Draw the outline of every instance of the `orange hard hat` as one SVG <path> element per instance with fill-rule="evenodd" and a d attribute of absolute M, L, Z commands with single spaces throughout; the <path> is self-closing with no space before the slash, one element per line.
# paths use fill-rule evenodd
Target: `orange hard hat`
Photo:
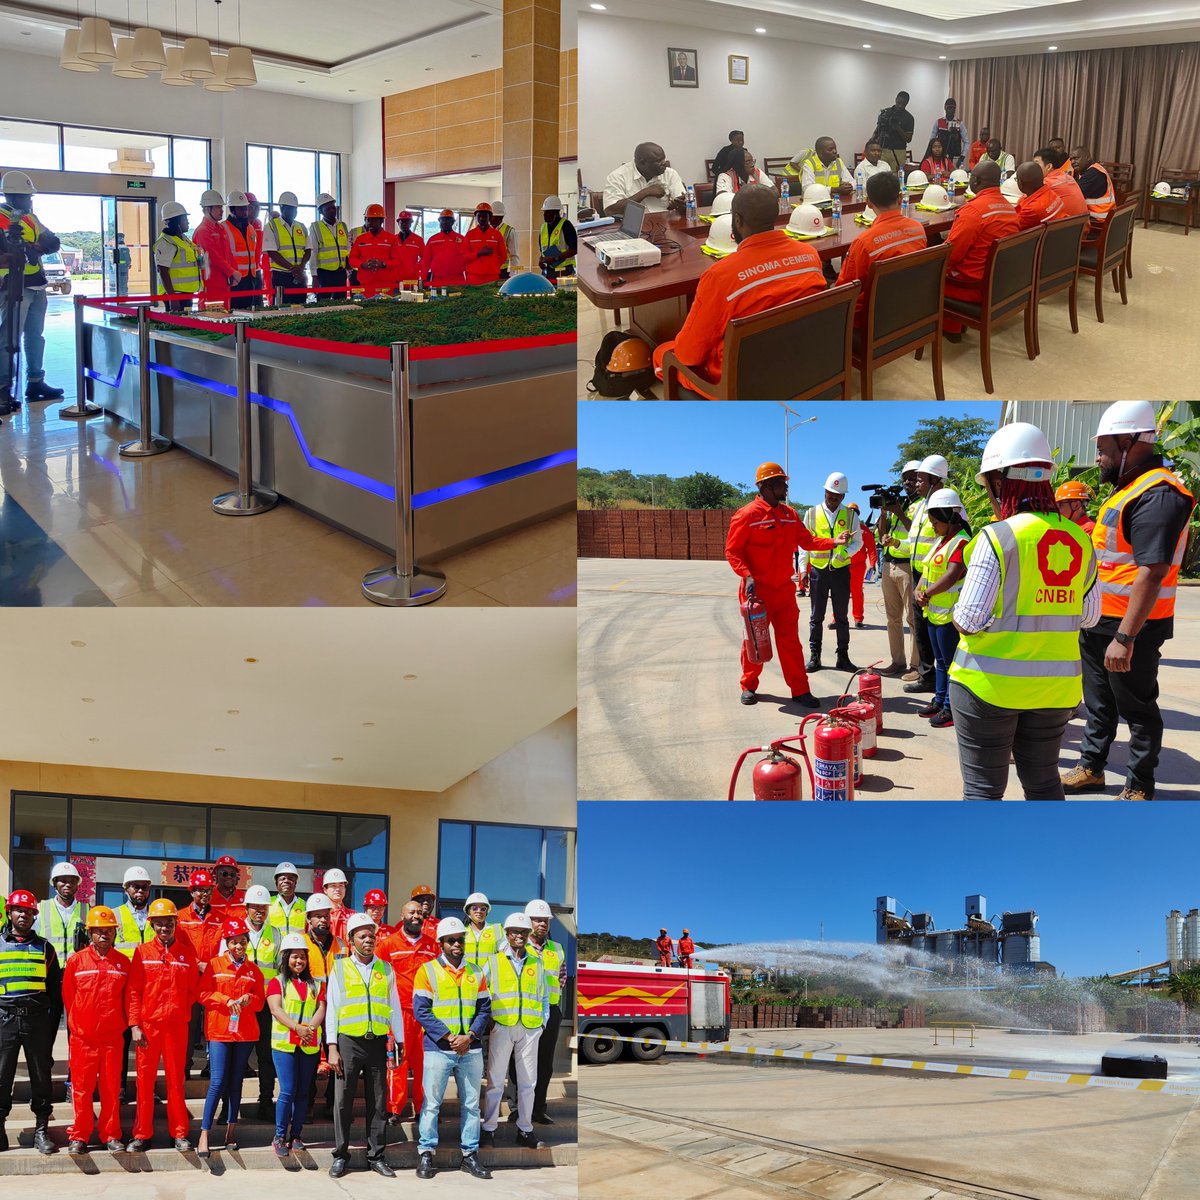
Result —
<path fill-rule="evenodd" d="M 1070 480 L 1059 486 L 1055 493 L 1055 501 L 1078 500 L 1086 502 L 1092 498 L 1091 489 L 1085 484 L 1077 480 Z"/>
<path fill-rule="evenodd" d="M 477 213 L 482 211 L 490 214 L 493 210 L 491 204 L 485 201 L 477 204 L 475 211 Z"/>
<path fill-rule="evenodd" d="M 116 928 L 117 920 L 114 911 L 109 907 L 101 905 L 96 905 L 89 910 L 85 924 L 87 929 L 98 928 Z"/>
<path fill-rule="evenodd" d="M 385 218 L 386 214 L 384 207 L 380 204 L 371 204 L 366 207 L 364 215 L 365 219 L 376 218 Z"/>
<path fill-rule="evenodd" d="M 629 337 L 621 341 L 613 350 L 606 369 L 614 374 L 632 374 L 652 368 L 652 353 L 650 347 L 639 338 Z"/>
<path fill-rule="evenodd" d="M 410 899 L 415 899 L 426 896 L 435 896 L 436 894 L 433 889 L 426 885 L 419 885 L 412 890 Z"/>
<path fill-rule="evenodd" d="M 764 462 L 757 468 L 756 475 L 756 484 L 760 484 L 768 480 L 775 478 L 781 478 L 787 480 L 789 477 L 778 463 L 772 462 Z"/>
<path fill-rule="evenodd" d="M 150 905 L 148 915 L 150 918 L 161 917 L 177 917 L 177 909 L 174 903 L 170 899 L 164 898 L 160 898 L 153 901 Z"/>
<path fill-rule="evenodd" d="M 848 504 L 847 503 L 846 507 L 858 513 L 860 508 L 856 502 L 852 502 Z"/>
<path fill-rule="evenodd" d="M 443 218 L 448 217 L 452 218 L 456 216 L 455 211 L 449 208 L 444 208 L 439 215 Z"/>

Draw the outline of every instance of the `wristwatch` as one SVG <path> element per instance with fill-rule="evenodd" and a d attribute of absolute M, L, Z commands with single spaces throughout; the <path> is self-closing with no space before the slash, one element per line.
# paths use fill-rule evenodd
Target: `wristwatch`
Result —
<path fill-rule="evenodd" d="M 1113 639 L 1119 644 L 1123 646 L 1128 646 L 1133 644 L 1137 635 L 1130 635 L 1118 631 L 1113 635 Z"/>

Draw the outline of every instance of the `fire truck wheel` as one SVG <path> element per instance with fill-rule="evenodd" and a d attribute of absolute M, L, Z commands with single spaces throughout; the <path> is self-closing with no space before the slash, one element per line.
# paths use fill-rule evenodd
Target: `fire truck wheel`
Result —
<path fill-rule="evenodd" d="M 661 1045 L 647 1043 L 662 1040 L 663 1035 L 661 1030 L 650 1027 L 644 1027 L 634 1032 L 634 1039 L 647 1039 L 647 1041 L 635 1040 L 629 1046 L 634 1059 L 643 1062 L 654 1061 L 663 1055 L 665 1048 Z"/>
<path fill-rule="evenodd" d="M 615 1040 L 619 1035 L 616 1030 L 610 1027 L 599 1027 L 588 1031 L 589 1036 L 581 1039 L 583 1059 L 594 1064 L 608 1064 L 616 1061 L 621 1057 L 625 1043 Z"/>

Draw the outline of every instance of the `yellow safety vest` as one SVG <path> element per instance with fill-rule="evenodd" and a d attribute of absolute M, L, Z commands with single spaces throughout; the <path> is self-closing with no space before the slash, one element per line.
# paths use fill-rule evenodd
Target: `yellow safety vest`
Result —
<path fill-rule="evenodd" d="M 884 548 L 886 553 L 894 558 L 903 559 L 910 559 L 912 555 L 912 545 L 908 540 L 909 532 L 900 525 L 898 517 L 890 514 L 885 517 L 887 524 L 887 534 L 896 537 L 898 545 Z"/>
<path fill-rule="evenodd" d="M 540 226 L 539 237 L 539 245 L 542 252 L 552 247 L 564 253 L 568 251 L 568 245 L 564 232 L 565 218 L 559 220 L 552 230 L 548 224 L 544 223 Z M 560 260 L 558 266 L 574 260 L 574 254 L 568 258 Z"/>
<path fill-rule="evenodd" d="M 906 513 L 910 517 L 909 539 L 909 547 L 915 572 L 920 573 L 925 559 L 938 540 L 931 519 L 927 516 L 926 498 L 922 498 L 912 503 Z"/>
<path fill-rule="evenodd" d="M 199 249 L 188 239 L 182 236 L 163 233 L 155 244 L 165 242 L 182 251 L 182 261 L 178 258 L 165 268 L 174 292 L 192 294 L 200 291 L 202 281 Z"/>
<path fill-rule="evenodd" d="M 137 945 L 152 941 L 155 935 L 148 917 L 143 928 L 139 929 L 130 906 L 127 902 L 114 910 L 118 921 L 118 937 L 115 943 L 115 949 L 132 960 Z"/>
<path fill-rule="evenodd" d="M 509 236 L 513 231 L 513 227 L 506 222 L 502 222 L 500 226 L 496 227 L 498 231 L 504 237 L 506 245 L 506 257 L 502 267 L 506 267 L 512 259 L 511 251 L 508 249 L 509 245 Z"/>
<path fill-rule="evenodd" d="M 809 509 L 804 523 L 818 537 L 833 537 L 844 532 L 851 533 L 851 511 L 843 505 L 839 508 L 831 531 L 828 519 L 823 504 Z M 832 550 L 808 551 L 809 565 L 820 569 L 848 567 L 851 559 L 847 546 L 838 546 Z"/>
<path fill-rule="evenodd" d="M 365 984 L 356 964 L 348 957 L 340 960 L 342 991 L 342 1003 L 338 1013 L 338 1034 L 362 1037 L 369 1032 L 377 1037 L 387 1036 L 391 1028 L 391 1012 L 389 998 L 389 974 L 385 965 L 377 959 L 372 962 L 370 984 Z"/>
<path fill-rule="evenodd" d="M 992 624 L 982 632 L 962 635 L 949 674 L 981 700 L 1006 709 L 1075 708 L 1082 698 L 1079 639 L 1084 597 L 1097 578 L 1096 556 L 1087 534 L 1074 523 L 1056 514 L 1022 513 L 987 527 L 968 544 L 963 556 L 967 564 L 980 537 L 989 540 L 1000 567 L 1001 580 Z"/>
<path fill-rule="evenodd" d="M 0 996 L 15 996 L 45 993 L 47 972 L 46 951 L 44 943 L 30 944 L 0 939 Z"/>
<path fill-rule="evenodd" d="M 496 953 L 497 947 L 503 940 L 502 929 L 499 924 L 488 924 L 478 931 L 469 921 L 466 927 L 465 960 L 481 969 L 484 963 Z"/>
<path fill-rule="evenodd" d="M 345 268 L 347 261 L 351 242 L 346 225 L 340 220 L 332 227 L 322 219 L 313 224 L 312 228 L 317 244 L 316 248 L 317 268 L 326 271 L 336 271 Z"/>
<path fill-rule="evenodd" d="M 430 960 L 422 966 L 433 998 L 431 1009 L 433 1016 L 445 1024 L 452 1035 L 463 1035 L 468 1034 L 476 1012 L 478 999 L 483 981 L 481 971 L 464 959 L 463 968 L 458 978 L 437 960 Z"/>
<path fill-rule="evenodd" d="M 307 995 L 302 999 L 290 978 L 283 990 L 282 1005 L 286 1016 L 298 1022 L 304 1022 L 315 1013 L 317 1006 L 316 994 L 319 986 L 314 982 L 307 983 Z M 312 1045 L 299 1046 L 291 1041 L 293 1031 L 272 1016 L 272 1032 L 271 1041 L 272 1049 L 287 1053 L 293 1053 L 299 1050 L 306 1054 L 315 1054 L 320 1050 L 319 1039 Z"/>
<path fill-rule="evenodd" d="M 519 1024 L 532 1030 L 543 1026 L 543 997 L 545 993 L 545 972 L 541 960 L 527 950 L 519 975 L 511 959 L 505 952 L 492 955 L 491 984 L 491 1016 L 497 1024 L 510 1027 Z"/>
<path fill-rule="evenodd" d="M 294 900 L 290 912 L 286 912 L 279 896 L 275 895 L 272 899 L 268 912 L 267 924 L 279 930 L 305 932 L 306 926 L 304 901 L 299 899 Z"/>
<path fill-rule="evenodd" d="M 952 554 L 959 545 L 970 540 L 965 532 L 959 531 L 949 537 L 943 545 L 933 547 L 922 563 L 922 574 L 926 590 L 931 589 L 948 571 Z M 930 598 L 925 610 L 927 620 L 933 625 L 943 625 L 951 622 L 953 609 L 961 589 L 962 576 L 954 585 Z"/>
<path fill-rule="evenodd" d="M 12 223 L 20 224 L 23 240 L 31 244 L 35 243 L 45 230 L 33 213 L 22 213 L 6 204 L 0 204 L 0 230 L 7 230 Z M 42 269 L 41 262 L 31 263 L 27 261 L 23 270 L 26 276 L 36 276 Z M 7 265 L 0 267 L 0 279 L 7 276 L 9 268 Z"/>
<path fill-rule="evenodd" d="M 814 182 L 826 185 L 831 191 L 840 187 L 842 164 L 840 159 L 835 159 L 833 163 L 826 165 L 822 163 L 814 150 L 803 161 L 798 171 L 791 162 L 785 168 L 785 174 L 802 179 L 805 166 L 811 168 L 814 176 Z"/>
<path fill-rule="evenodd" d="M 277 960 L 279 945 L 275 929 L 268 923 L 264 923 L 257 947 L 248 942 L 248 958 L 259 967 L 266 982 L 278 975 Z M 251 928 L 247 922 L 247 929 Z"/>
<path fill-rule="evenodd" d="M 307 247 L 307 238 L 304 225 L 299 222 L 295 222 L 290 225 L 281 217 L 271 219 L 270 227 L 274 230 L 278 246 L 277 253 L 294 266 L 299 263 Z M 296 230 L 305 235 L 304 243 L 298 243 L 296 239 Z"/>
<path fill-rule="evenodd" d="M 77 901 L 74 906 L 71 917 L 64 921 L 61 909 L 55 900 L 51 899 L 40 902 L 38 906 L 40 934 L 56 950 L 61 965 L 65 965 L 67 959 L 74 952 L 76 931 L 86 920 L 89 906 Z"/>
<path fill-rule="evenodd" d="M 559 981 L 559 971 L 565 959 L 565 952 L 560 945 L 549 939 L 540 950 L 532 940 L 527 942 L 527 949 L 541 959 L 544 970 L 549 997 L 549 1002 L 553 1005 L 557 1005 L 561 997 L 561 985 Z"/>

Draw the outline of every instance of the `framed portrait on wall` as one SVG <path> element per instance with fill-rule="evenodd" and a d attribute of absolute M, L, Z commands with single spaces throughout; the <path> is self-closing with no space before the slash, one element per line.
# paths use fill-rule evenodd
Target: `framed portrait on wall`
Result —
<path fill-rule="evenodd" d="M 742 55 L 728 55 L 728 78 L 730 84 L 749 84 L 749 57 Z"/>
<path fill-rule="evenodd" d="M 696 49 L 672 48 L 667 49 L 669 81 L 671 87 L 698 88 L 698 53 Z"/>

